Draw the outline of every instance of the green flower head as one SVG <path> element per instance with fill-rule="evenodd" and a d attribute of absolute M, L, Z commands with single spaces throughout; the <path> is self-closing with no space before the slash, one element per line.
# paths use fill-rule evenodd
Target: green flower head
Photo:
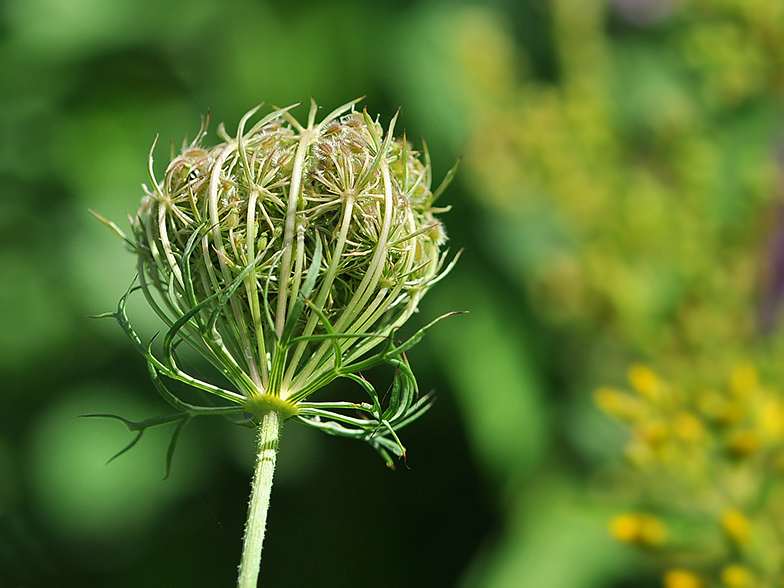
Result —
<path fill-rule="evenodd" d="M 138 257 L 139 288 L 168 328 L 157 354 L 140 341 L 127 319 L 124 296 L 114 315 L 147 359 L 153 380 L 164 397 L 180 411 L 165 422 L 181 419 L 181 424 L 200 414 L 238 414 L 252 424 L 270 410 L 332 433 L 367 440 L 391 463 L 390 453 L 403 456 L 405 450 L 394 432 L 427 410 L 430 398 L 418 396 L 415 379 L 403 353 L 419 340 L 429 325 L 402 344 L 394 340 L 394 333 L 416 310 L 422 295 L 445 274 L 445 232 L 433 204 L 454 175 L 454 167 L 436 192 L 431 191 L 431 172 L 427 150 L 415 152 L 405 138 L 393 139 L 394 117 L 387 131 L 366 113 L 354 110 L 355 100 L 316 122 L 317 106 L 313 103 L 305 126 L 289 114 L 292 107 L 275 110 L 251 126 L 257 108 L 243 116 L 235 137 L 218 128 L 223 142 L 212 148 L 203 145 L 207 124 L 168 166 L 162 180 L 156 180 L 150 161 L 151 184 L 132 223 L 132 235 L 125 240 Z M 176 350 L 181 342 L 190 345 L 219 370 L 232 385 L 226 388 L 191 377 L 179 368 Z M 350 378 L 368 392 L 368 402 L 309 402 L 310 396 L 337 378 Z M 385 404 L 360 372 L 383 362 L 395 366 L 395 380 Z M 170 392 L 166 380 L 179 380 L 222 399 L 214 406 L 192 406 Z"/>

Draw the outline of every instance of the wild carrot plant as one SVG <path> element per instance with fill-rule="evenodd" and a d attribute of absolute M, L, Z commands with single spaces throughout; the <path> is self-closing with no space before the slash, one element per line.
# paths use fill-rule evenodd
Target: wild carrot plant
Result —
<path fill-rule="evenodd" d="M 446 232 L 436 215 L 448 209 L 434 207 L 456 170 L 433 192 L 428 151 L 416 152 L 406 138 L 394 139 L 395 115 L 386 131 L 353 101 L 316 122 L 317 106 L 313 102 L 305 125 L 291 116 L 292 107 L 277 109 L 252 124 L 257 108 L 244 115 L 233 137 L 220 125 L 221 144 L 205 147 L 206 121 L 197 136 L 169 163 L 162 179 L 156 178 L 151 154 L 149 163 L 150 185 L 132 222 L 130 236 L 103 218 L 137 256 L 138 280 L 120 301 L 114 317 L 146 360 L 152 381 L 175 413 L 138 422 L 122 419 L 137 435 L 124 452 L 152 425 L 177 423 L 167 457 L 167 473 L 179 433 L 194 417 L 212 415 L 229 417 L 258 431 L 258 450 L 238 583 L 241 588 L 256 586 L 281 424 L 290 419 L 331 434 L 367 441 L 392 467 L 394 457 L 406 456 L 397 431 L 423 414 L 431 404 L 430 395 L 419 396 L 416 380 L 405 355 L 434 322 L 401 343 L 394 335 L 416 310 L 421 297 L 452 268 L 445 261 Z M 127 297 L 138 290 L 167 327 L 159 344 L 143 341 L 130 323 L 126 309 Z M 228 385 L 203 380 L 185 372 L 177 352 L 181 344 L 189 346 L 214 367 Z M 366 392 L 366 402 L 314 399 L 316 392 L 341 377 Z M 382 363 L 394 367 L 394 383 L 384 397 L 361 373 Z M 197 406 L 174 392 L 171 383 L 176 381 L 206 393 L 212 402 Z"/>

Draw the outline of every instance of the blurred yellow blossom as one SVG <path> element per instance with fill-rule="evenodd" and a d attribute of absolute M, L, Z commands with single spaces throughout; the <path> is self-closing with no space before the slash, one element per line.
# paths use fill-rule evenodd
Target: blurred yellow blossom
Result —
<path fill-rule="evenodd" d="M 746 567 L 738 565 L 728 565 L 721 572 L 721 580 L 724 586 L 728 588 L 752 588 L 755 584 L 754 578 L 750 571 Z"/>
<path fill-rule="evenodd" d="M 696 443 L 704 439 L 706 432 L 705 426 L 692 412 L 686 411 L 680 411 L 675 415 L 673 425 L 672 423 L 673 430 L 677 437 L 683 441 L 689 443 Z"/>
<path fill-rule="evenodd" d="M 628 377 L 633 389 L 642 396 L 652 401 L 656 401 L 661 393 L 661 383 L 654 371 L 647 366 L 639 364 L 634 364 L 629 368 Z"/>
<path fill-rule="evenodd" d="M 782 441 L 784 437 L 784 402 L 772 391 L 766 391 L 764 400 L 760 401 L 759 411 L 760 429 L 763 436 L 768 442 Z"/>
<path fill-rule="evenodd" d="M 467 174 L 477 201 L 494 226 L 492 236 L 509 276 L 523 285 L 535 309 L 546 321 L 590 332 L 601 352 L 587 367 L 587 380 L 605 384 L 632 358 L 640 358 L 628 370 L 629 391 L 604 386 L 594 392 L 594 403 L 622 429 L 627 463 L 617 481 L 627 512 L 611 520 L 610 533 L 622 542 L 647 547 L 640 512 L 657 512 L 667 521 L 667 540 L 655 552 L 671 570 L 664 578 L 666 588 L 741 586 L 779 587 L 784 562 L 784 486 L 779 478 L 784 468 L 784 331 L 777 320 L 784 303 L 784 244 L 775 250 L 765 239 L 784 233 L 780 120 L 784 86 L 784 2 L 767 0 L 664 0 L 658 1 L 548 0 L 556 62 L 548 74 L 517 66 L 526 56 L 509 51 L 512 35 L 500 20 L 455 17 L 463 44 L 454 51 L 471 90 L 466 97 L 471 125 Z M 655 18 L 634 18 L 642 5 L 659 5 Z M 496 75 L 497 71 L 516 72 L 520 77 Z M 507 41 L 482 42 L 495 35 Z"/>
<path fill-rule="evenodd" d="M 631 422 L 635 422 L 640 420 L 644 417 L 646 410 L 645 404 L 638 399 L 631 396 L 619 390 L 606 387 L 597 390 L 594 395 L 594 399 L 596 403 L 602 410 L 616 418 Z"/>
<path fill-rule="evenodd" d="M 721 527 L 728 538 L 735 544 L 742 545 L 749 541 L 751 534 L 751 529 L 749 521 L 743 513 L 735 509 L 727 509 L 721 515 L 720 521 Z"/>
<path fill-rule="evenodd" d="M 669 571 L 664 575 L 663 582 L 664 588 L 702 588 L 704 585 L 700 577 L 693 573 L 682 569 L 674 569 Z"/>
<path fill-rule="evenodd" d="M 667 533 L 665 525 L 657 518 L 651 515 L 643 513 L 624 513 L 613 518 L 609 527 L 610 534 L 618 541 L 635 544 L 646 547 L 656 547 L 661 545 L 666 541 Z"/>
<path fill-rule="evenodd" d="M 665 580 L 665 586 L 714 586 L 714 580 L 727 587 L 759 586 L 773 588 L 781 585 L 772 580 L 779 572 L 784 554 L 784 485 L 779 478 L 784 456 L 784 437 L 780 434 L 784 402 L 779 391 L 764 383 L 755 365 L 743 362 L 728 370 L 724 386 L 708 388 L 698 386 L 692 394 L 688 388 L 672 384 L 640 364 L 633 365 L 632 391 L 612 390 L 612 402 L 607 402 L 610 393 L 597 391 L 595 400 L 600 409 L 617 421 L 627 434 L 626 457 L 635 467 L 627 472 L 626 484 L 632 483 L 637 492 L 637 507 L 660 513 L 668 519 L 668 533 L 658 518 L 637 512 L 621 513 L 610 521 L 609 532 L 616 540 L 640 547 L 659 547 L 656 553 L 665 558 L 678 556 L 681 561 L 691 562 L 701 570 L 700 577 L 680 569 L 670 571 Z M 629 419 L 615 408 L 632 401 L 639 418 Z M 668 391 L 665 402 L 658 396 L 640 394 L 640 388 L 652 389 L 651 381 L 656 383 L 656 389 Z"/>

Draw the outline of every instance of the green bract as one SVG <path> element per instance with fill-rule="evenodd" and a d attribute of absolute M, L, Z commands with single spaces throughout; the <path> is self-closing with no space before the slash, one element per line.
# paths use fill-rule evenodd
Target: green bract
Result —
<path fill-rule="evenodd" d="M 181 426 L 198 414 L 240 414 L 255 423 L 269 410 L 334 434 L 367 440 L 391 463 L 389 452 L 401 456 L 405 450 L 394 432 L 428 409 L 429 397 L 418 397 L 416 381 L 403 353 L 421 338 L 428 325 L 403 344 L 394 342 L 393 334 L 416 310 L 420 298 L 445 272 L 445 233 L 432 205 L 454 175 L 453 168 L 437 191 L 430 191 L 431 172 L 426 148 L 423 161 L 405 139 L 393 139 L 394 118 L 387 132 L 365 112 L 354 111 L 355 100 L 315 123 L 317 108 L 313 103 L 305 127 L 285 109 L 276 109 L 247 129 L 257 107 L 242 118 L 235 138 L 219 127 L 223 142 L 212 148 L 203 147 L 206 124 L 193 142 L 171 161 L 161 182 L 155 178 L 150 157 L 151 184 L 132 223 L 132 237 L 123 237 L 138 257 L 139 286 L 150 305 L 168 326 L 158 356 L 138 338 L 127 319 L 124 296 L 114 315 L 147 359 L 153 380 L 164 397 L 181 412 L 174 415 L 128 425 L 140 434 L 147 426 L 180 420 Z M 184 341 L 212 363 L 233 384 L 230 390 L 192 377 L 180 369 L 175 348 Z M 315 402 L 308 399 L 321 388 L 340 377 L 351 379 L 367 391 L 369 402 Z M 395 381 L 384 404 L 360 372 L 383 362 L 395 366 Z M 187 383 L 223 400 L 216 406 L 194 406 L 173 395 L 162 377 Z"/>

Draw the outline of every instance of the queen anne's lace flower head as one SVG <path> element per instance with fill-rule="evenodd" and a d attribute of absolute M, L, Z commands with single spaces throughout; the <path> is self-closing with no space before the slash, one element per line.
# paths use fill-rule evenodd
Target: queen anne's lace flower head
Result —
<path fill-rule="evenodd" d="M 421 338 L 422 330 L 404 344 L 394 343 L 393 333 L 415 312 L 422 296 L 444 273 L 446 235 L 433 204 L 454 174 L 454 168 L 438 190 L 432 192 L 429 156 L 415 151 L 405 138 L 393 139 L 394 118 L 386 134 L 378 121 L 354 109 L 355 101 L 332 112 L 317 124 L 315 103 L 304 127 L 290 113 L 291 108 L 277 109 L 247 129 L 258 108 L 244 116 L 234 137 L 219 127 L 223 142 L 212 148 L 203 146 L 206 128 L 171 161 L 162 180 L 156 179 L 150 162 L 151 184 L 132 223 L 133 235 L 125 240 L 138 256 L 140 288 L 169 329 L 163 339 L 160 359 L 140 341 L 127 320 L 124 297 L 115 315 L 148 360 L 153 378 L 163 395 L 181 411 L 185 420 L 203 412 L 237 412 L 253 420 L 270 409 L 335 434 L 366 439 L 389 461 L 388 451 L 401 455 L 404 451 L 394 431 L 427 410 L 428 397 L 417 398 L 416 383 L 403 353 Z M 218 368 L 232 385 L 226 389 L 197 379 L 180 370 L 175 347 L 185 341 Z M 340 376 L 356 381 L 369 393 L 370 403 L 308 402 L 310 395 Z M 172 395 L 161 376 L 190 384 L 230 402 L 228 406 L 195 407 Z M 386 362 L 397 368 L 387 407 L 359 371 Z"/>

